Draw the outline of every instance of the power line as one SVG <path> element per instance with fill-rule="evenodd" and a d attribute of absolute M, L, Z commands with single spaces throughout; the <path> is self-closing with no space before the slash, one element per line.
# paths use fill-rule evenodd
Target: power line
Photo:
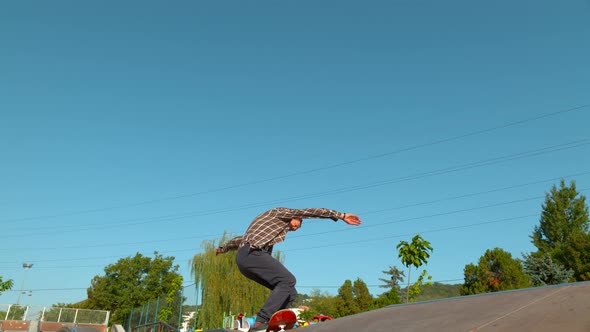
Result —
<path fill-rule="evenodd" d="M 534 121 L 580 110 L 589 107 L 590 103 L 574 107 L 508 123 L 451 137 L 441 139 L 426 143 L 413 145 L 388 152 L 372 155 L 365 157 L 324 166 L 273 177 L 243 183 L 229 186 L 182 195 L 173 196 L 114 206 L 48 215 L 23 218 L 8 219 L 0 220 L 4 222 L 17 222 L 44 219 L 51 219 L 61 217 L 72 216 L 140 206 L 165 201 L 192 197 L 224 191 L 278 180 L 322 171 L 332 169 L 365 161 L 382 158 L 388 156 L 458 140 L 515 126 Z"/>
<path fill-rule="evenodd" d="M 360 227 L 329 231 L 303 235 L 295 235 L 289 238 L 307 237 L 322 235 L 330 233 L 357 230 L 386 225 L 391 224 L 442 216 L 500 206 L 540 199 L 546 196 L 534 196 L 525 198 L 480 206 L 422 216 L 408 218 L 381 223 L 361 226 Z M 437 200 L 433 202 L 438 202 L 446 200 L 466 197 L 520 187 L 527 185 L 546 182 L 560 178 L 554 178 L 547 180 L 536 181 L 528 183 L 516 185 L 498 189 L 489 190 L 478 193 L 466 194 L 446 199 Z M 16 250 L 20 251 L 31 250 L 45 250 L 68 249 L 100 247 L 104 246 L 103 244 L 93 245 L 83 244 L 85 245 L 54 247 L 30 248 L 31 247 L 19 248 L 0 249 L 0 250 Z M 143 241 L 119 244 L 117 244 L 122 246 L 151 243 L 157 243 L 183 240 L 193 240 L 211 237 L 210 236 L 195 236 L 149 241 Z M 423 205 L 432 203 L 432 201 L 409 205 L 412 206 Z M 385 209 L 375 210 L 379 213 L 388 210 L 400 209 L 398 208 Z M 580 193 L 588 190 L 588 188 L 578 189 Z M 576 173 L 576 175 L 589 173 L 588 172 Z M 370 211 L 364 214 L 370 214 Z"/>
<path fill-rule="evenodd" d="M 81 290 L 86 290 L 90 287 L 70 287 L 68 288 L 55 288 L 33 289 L 27 289 L 27 291 L 37 292 L 46 291 L 58 291 Z M 319 289 L 328 288 L 340 288 L 341 286 L 337 286 L 331 285 L 327 286 L 307 285 L 297 285 L 297 288 L 321 288 Z M 433 283 L 443 283 L 461 281 L 465 279 L 452 279 L 440 280 L 430 281 Z M 193 283 L 192 284 L 181 286 L 184 288 L 195 286 L 197 284 Z M 384 285 L 367 285 L 367 287 L 373 288 L 376 287 L 380 287 Z M 20 292 L 20 290 L 14 290 L 5 290 L 5 292 Z"/>
<path fill-rule="evenodd" d="M 316 288 L 320 289 L 329 288 L 338 288 L 342 287 L 342 285 L 338 286 L 332 286 L 334 285 L 328 286 L 303 286 L 297 285 L 297 288 Z M 463 277 L 460 279 L 452 279 L 440 280 L 430 281 L 433 283 L 444 283 L 460 281 L 464 281 Z M 382 287 L 385 285 L 381 284 L 383 285 L 367 285 L 368 288 Z M 409 284 L 413 286 L 414 283 Z"/>
<path fill-rule="evenodd" d="M 531 185 L 544 183 L 557 181 L 563 179 L 573 178 L 589 174 L 590 170 L 586 172 L 581 172 L 569 175 L 547 179 L 539 180 L 531 182 L 518 184 L 510 186 L 502 187 L 479 192 L 465 194 L 454 196 L 433 200 L 409 204 L 404 205 L 396 207 L 370 211 L 364 212 L 359 212 L 359 214 L 365 215 L 378 213 L 406 208 L 415 207 L 430 204 L 439 203 L 452 200 L 464 198 L 471 197 L 513 189 L 519 188 Z"/>
<path fill-rule="evenodd" d="M 82 290 L 86 290 L 90 287 L 70 287 L 68 288 L 56 288 L 34 289 L 27 289 L 27 291 L 37 292 L 48 291 L 61 291 Z M 297 285 L 297 288 L 318 289 L 335 288 L 339 288 L 343 285 L 336 286 L 338 285 Z M 460 279 L 452 279 L 438 280 L 430 281 L 433 283 L 444 283 L 461 281 L 465 280 L 462 278 Z M 367 287 L 372 288 L 381 287 L 385 285 L 367 285 Z M 195 283 L 187 285 L 181 287 L 184 288 L 195 286 Z M 5 290 L 5 292 L 20 292 L 20 290 L 14 290 Z"/>
<path fill-rule="evenodd" d="M 390 235 L 383 237 L 368 239 L 353 241 L 349 241 L 342 243 L 333 243 L 328 245 L 318 246 L 284 250 L 285 252 L 296 251 L 302 251 L 306 250 L 340 246 L 345 245 L 350 245 L 362 243 L 379 241 L 392 239 L 393 238 L 397 238 L 411 236 L 418 234 L 431 233 L 439 232 L 457 229 L 465 228 L 498 223 L 520 219 L 523 219 L 538 216 L 538 214 L 530 214 L 521 216 L 505 218 L 489 221 L 464 225 L 454 226 L 430 230 L 420 231 L 410 233 L 402 234 Z"/>
<path fill-rule="evenodd" d="M 176 241 L 185 240 L 195 240 L 207 238 L 214 236 L 215 235 L 208 235 L 204 236 L 199 236 L 177 237 L 169 239 L 154 240 L 148 241 L 142 241 L 122 243 L 115 243 L 109 244 L 109 247 L 123 246 L 143 244 L 150 243 L 159 243 Z M 29 247 L 15 248 L 0 248 L 0 251 L 11 251 L 16 250 L 20 251 L 33 250 L 42 250 L 65 249 L 88 248 L 100 248 L 105 246 L 103 243 L 93 245 L 87 244 L 73 246 L 47 247 L 43 247 L 33 248 Z"/>
<path fill-rule="evenodd" d="M 26 289 L 29 291 L 39 292 L 40 291 L 58 291 L 77 290 L 86 290 L 89 288 L 87 287 L 71 287 L 67 288 L 54 288 L 34 289 Z M 196 283 L 191 283 L 191 284 L 180 286 L 183 288 L 191 287 L 196 285 Z M 5 290 L 5 292 L 20 292 L 20 290 L 15 290 L 11 289 L 9 290 Z"/>
<path fill-rule="evenodd" d="M 27 233 L 28 236 L 59 234 L 95 229 L 102 229 L 113 226 L 118 228 L 126 226 L 133 226 L 164 222 L 193 217 L 210 215 L 240 210 L 260 206 L 267 206 L 270 204 L 275 204 L 320 197 L 367 189 L 430 177 L 462 171 L 475 168 L 488 166 L 496 164 L 539 155 L 576 148 L 590 144 L 590 139 L 583 139 L 565 143 L 553 145 L 541 148 L 513 154 L 478 161 L 411 175 L 378 181 L 366 184 L 351 186 L 313 194 L 307 194 L 270 202 L 254 203 L 231 208 L 221 208 L 182 214 L 160 216 L 147 219 L 141 218 L 114 222 L 110 224 L 91 225 L 87 227 L 75 229 L 69 228 L 65 231 L 49 233 Z M 42 228 L 36 227 L 35 230 L 46 229 L 56 230 L 56 227 L 50 227 Z M 10 229 L 5 229 L 5 235 L 0 238 L 6 238 L 13 237 L 16 235 L 6 235 L 6 231 Z M 15 229 L 17 230 L 28 231 L 21 229 Z"/>
<path fill-rule="evenodd" d="M 78 290 L 86 290 L 89 288 L 87 287 L 82 288 L 80 287 L 72 287 L 68 288 L 56 288 L 36 289 L 27 289 L 27 291 L 39 292 L 42 291 L 59 291 Z M 20 290 L 14 290 L 10 289 L 12 290 L 5 290 L 5 292 L 20 292 Z"/>
<path fill-rule="evenodd" d="M 33 260 L 35 264 L 39 262 L 52 262 L 73 261 L 82 261 L 94 259 L 106 259 L 117 258 L 121 258 L 119 254 L 114 256 L 110 256 L 90 257 L 75 258 L 65 259 L 57 259 L 37 260 Z M 18 262 L 0 262 L 0 263 L 7 264 L 18 264 Z"/>
<path fill-rule="evenodd" d="M 527 198 L 498 203 L 477 207 L 469 208 L 428 215 L 390 221 L 377 224 L 363 226 L 339 230 L 334 230 L 311 234 L 290 236 L 290 238 L 307 237 L 337 232 L 352 231 L 391 224 L 417 220 L 453 214 L 487 208 L 528 201 L 541 198 L 545 196 L 536 196 Z M 285 251 L 296 251 L 312 249 L 324 248 L 349 244 L 369 242 L 387 239 L 414 235 L 417 233 L 427 233 L 444 231 L 454 229 L 471 227 L 519 219 L 538 216 L 538 214 L 529 214 L 524 216 L 504 218 L 495 220 L 471 224 L 457 226 L 453 226 L 432 230 L 417 231 L 410 234 L 390 235 L 384 237 L 360 240 L 352 242 L 348 241 L 344 243 L 328 244 L 320 246 L 308 247 L 301 249 L 291 249 Z M 115 257 L 120 258 L 119 256 L 110 256 L 106 257 L 91 257 L 72 259 L 60 259 L 38 260 L 34 263 L 45 262 L 58 262 L 72 260 L 84 260 L 104 258 L 111 258 Z M 161 253 L 168 254 L 172 252 L 194 251 L 194 247 L 171 251 Z M 579 193 L 589 190 L 590 188 L 578 189 Z M 5 264 L 10 262 L 1 262 Z M 43 248 L 45 251 L 47 248 Z"/>
<path fill-rule="evenodd" d="M 291 236 L 290 238 L 306 237 L 330 234 L 336 232 L 357 231 L 363 229 L 404 222 L 436 217 L 483 209 L 488 208 L 529 201 L 543 198 L 545 196 L 536 196 L 526 198 L 508 201 L 481 206 L 462 209 L 421 216 L 395 220 L 381 223 L 361 226 L 354 229 L 350 228 L 338 230 L 334 230 L 323 232 L 317 232 L 313 234 L 297 235 Z M 85 246 L 74 246 L 72 247 L 67 247 L 35 248 L 34 250 L 67 249 L 79 248 Z M 120 256 L 110 256 L 106 257 L 91 257 L 72 259 L 70 260 L 83 260 L 103 258 L 120 258 Z M 40 260 L 35 262 L 56 262 L 67 261 L 67 259 L 53 259 L 49 260 Z M 168 251 L 167 253 L 175 252 L 194 251 L 194 248 L 189 248 L 172 251 Z M 313 249 L 322 248 L 341 245 L 339 244 L 330 244 L 320 247 L 313 247 Z M 472 224 L 467 226 L 475 226 L 490 223 L 489 221 L 484 223 Z M 586 192 L 589 188 L 578 189 L 579 193 Z M 371 239 L 369 240 L 360 240 L 360 242 L 374 241 L 376 239 Z M 408 236 L 408 234 L 396 235 L 394 237 Z M 78 267 L 98 267 L 96 266 L 75 266 Z M 431 231 L 423 231 L 417 233 L 433 232 Z M 147 242 L 132 243 L 137 244 L 145 243 Z M 456 228 L 451 226 L 450 230 Z M 27 248 L 22 249 L 15 249 L 20 251 Z M 72 268 L 70 267 L 59 267 L 62 268 Z M 1 262 L 5 264 L 10 262 Z M 443 228 L 443 230 L 447 230 L 447 228 Z M 389 236 L 385 238 L 392 238 Z M 152 241 L 146 241 L 149 243 Z M 349 244 L 352 242 L 346 242 Z"/>
<path fill-rule="evenodd" d="M 491 204 L 483 206 L 469 208 L 416 217 L 390 221 L 377 224 L 362 226 L 358 228 L 341 230 L 344 231 L 349 231 L 378 226 L 409 221 L 446 215 L 486 208 L 494 207 L 537 199 L 543 198 L 545 196 L 536 196 L 527 198 Z M 418 233 L 436 232 L 459 228 L 471 227 L 486 224 L 503 221 L 506 219 L 502 219 L 499 221 L 494 221 L 467 225 L 459 226 L 455 226 L 434 230 L 419 231 Z M 41 260 L 35 262 L 57 262 L 81 260 L 115 258 L 120 258 L 120 255 L 116 256 L 100 257 L 86 257 L 74 259 L 61 259 Z M 175 252 L 183 252 L 188 251 L 195 252 L 195 247 L 165 252 L 164 254 Z M 328 232 L 312 234 L 307 236 L 319 235 L 327 233 L 331 233 L 336 232 L 333 230 Z M 386 240 L 394 237 L 408 236 L 406 235 L 395 235 L 393 236 L 387 236 Z M 367 240 L 361 240 L 359 243 L 371 241 L 375 241 L 377 239 L 371 239 Z M 322 247 L 338 246 L 343 244 L 331 244 Z M 579 192 L 583 192 L 589 189 L 585 188 L 583 189 L 578 189 Z M 525 216 L 527 217 L 534 216 L 538 216 L 538 214 Z M 522 185 L 515 185 L 510 187 L 518 187 Z M 291 238 L 296 238 L 300 236 L 291 236 Z M 14 263 L 12 262 L 1 262 L 4 263 Z M 294 250 L 302 250 L 300 249 L 291 249 Z M 64 268 L 71 268 L 69 267 L 61 267 Z M 465 196 L 466 195 L 462 195 L 458 197 Z M 43 248 L 45 251 L 47 248 Z M 536 183 L 541 181 L 536 181 Z M 316 247 L 311 248 L 315 249 Z"/>

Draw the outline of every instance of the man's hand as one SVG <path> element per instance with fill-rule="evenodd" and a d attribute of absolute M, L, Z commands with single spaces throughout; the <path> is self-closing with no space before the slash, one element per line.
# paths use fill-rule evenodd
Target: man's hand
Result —
<path fill-rule="evenodd" d="M 360 219 L 357 215 L 348 213 L 346 213 L 344 218 L 343 221 L 350 225 L 354 225 L 357 226 L 361 224 L 361 220 Z"/>

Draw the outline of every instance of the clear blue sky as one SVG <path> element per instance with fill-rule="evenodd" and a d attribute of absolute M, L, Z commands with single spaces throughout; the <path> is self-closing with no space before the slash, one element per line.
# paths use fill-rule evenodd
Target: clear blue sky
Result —
<path fill-rule="evenodd" d="M 188 261 L 200 248 L 201 241 L 218 238 L 225 231 L 240 235 L 257 214 L 272 207 L 323 207 L 360 214 L 364 225 L 357 228 L 327 220 L 309 220 L 275 249 L 285 252 L 287 267 L 297 276 L 300 293 L 317 289 L 334 294 L 346 279 L 362 278 L 375 296 L 382 292 L 379 279 L 391 265 L 402 267 L 394 246 L 420 233 L 435 249 L 426 268 L 436 281 L 462 282 L 464 265 L 476 262 L 486 249 L 500 247 L 518 257 L 535 249 L 528 239 L 538 221 L 545 193 L 562 177 L 576 181 L 579 191 L 586 195 L 590 186 L 590 1 L 381 1 L 359 2 L 341 1 L 218 1 L 137 2 L 15 1 L 0 3 L 0 222 L 0 275 L 16 282 L 13 290 L 0 295 L 0 303 L 15 303 L 21 284 L 33 294 L 22 298 L 20 303 L 44 305 L 82 301 L 93 276 L 102 274 L 104 267 L 137 252 L 150 256 L 155 251 L 175 257 L 187 284 L 191 284 Z M 35 264 L 26 274 L 22 262 Z"/>

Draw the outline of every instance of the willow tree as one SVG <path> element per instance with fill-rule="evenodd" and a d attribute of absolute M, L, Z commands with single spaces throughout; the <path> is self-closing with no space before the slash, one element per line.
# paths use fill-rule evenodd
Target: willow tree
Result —
<path fill-rule="evenodd" d="M 239 271 L 235 261 L 237 251 L 231 251 L 215 256 L 215 248 L 229 239 L 225 233 L 217 244 L 215 240 L 204 241 L 201 245 L 202 252 L 194 256 L 191 263 L 191 274 L 195 277 L 195 282 L 202 295 L 200 307 L 196 319 L 198 328 L 209 329 L 217 328 L 222 325 L 223 315 L 230 312 L 234 314 L 243 313 L 248 316 L 255 315 L 271 292 L 267 289 L 244 277 Z M 275 259 L 283 260 L 280 253 L 275 253 Z"/>

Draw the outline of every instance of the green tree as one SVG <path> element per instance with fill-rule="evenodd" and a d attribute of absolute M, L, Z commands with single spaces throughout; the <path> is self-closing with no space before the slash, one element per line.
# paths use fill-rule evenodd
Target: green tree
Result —
<path fill-rule="evenodd" d="M 575 182 L 572 181 L 569 187 L 565 185 L 565 181 L 561 179 L 559 189 L 554 185 L 546 196 L 542 209 L 539 226 L 535 226 L 532 236 L 532 242 L 538 249 L 538 257 L 542 257 L 546 253 L 550 254 L 552 259 L 566 268 L 574 271 L 574 278 L 579 281 L 590 280 L 590 251 L 589 216 L 588 207 L 585 202 L 585 197 L 577 192 Z"/>
<path fill-rule="evenodd" d="M 399 251 L 398 257 L 400 258 L 402 262 L 408 269 L 408 276 L 406 292 L 406 303 L 410 301 L 410 288 L 411 266 L 413 266 L 417 269 L 424 264 L 426 264 L 433 249 L 428 241 L 424 240 L 420 235 L 417 235 L 412 238 L 412 242 L 401 241 L 396 247 Z M 417 290 L 415 287 L 412 292 L 415 295 L 419 294 L 419 285 Z M 425 274 L 418 280 L 421 282 Z"/>
<path fill-rule="evenodd" d="M 378 286 L 384 288 L 388 288 L 388 291 L 379 295 L 374 301 L 373 308 L 379 308 L 390 305 L 395 304 L 401 303 L 400 297 L 401 291 L 400 283 L 403 282 L 405 276 L 404 272 L 400 270 L 395 266 L 390 266 L 389 270 L 383 271 L 382 272 L 390 277 L 386 278 L 378 278 L 386 284 Z"/>
<path fill-rule="evenodd" d="M 13 286 L 13 280 L 9 279 L 5 281 L 3 281 L 3 278 L 4 277 L 0 276 L 0 292 L 5 292 L 3 291 L 10 290 Z"/>
<path fill-rule="evenodd" d="M 572 277 L 574 272 L 573 270 L 564 268 L 564 266 L 553 261 L 549 253 L 547 253 L 540 257 L 538 255 L 526 254 L 523 255 L 524 259 L 523 264 L 524 270 L 531 278 L 532 286 L 541 286 L 565 283 Z"/>
<path fill-rule="evenodd" d="M 363 312 L 367 311 L 371 309 L 374 301 L 373 297 L 370 293 L 366 284 L 362 279 L 358 278 L 353 282 L 353 291 L 354 299 L 358 312 Z"/>
<path fill-rule="evenodd" d="M 156 252 L 153 258 L 143 256 L 139 253 L 132 257 L 123 258 L 105 268 L 103 276 L 95 276 L 91 282 L 91 286 L 87 291 L 88 299 L 81 305 L 85 308 L 92 309 L 107 310 L 111 311 L 110 322 L 115 323 L 123 323 L 124 318 L 132 309 L 157 298 L 179 291 L 182 283 L 182 276 L 178 273 L 179 265 L 173 265 L 174 257 L 164 257 Z M 162 300 L 161 309 L 166 306 Z"/>
<path fill-rule="evenodd" d="M 328 315 L 336 318 L 340 317 L 338 311 L 339 313 L 338 305 L 339 299 L 327 293 L 321 293 L 321 291 L 316 289 L 312 291 L 307 301 L 304 302 L 304 306 L 308 307 L 308 309 L 300 313 L 299 318 L 300 319 L 308 321 L 313 317 L 317 315 Z"/>
<path fill-rule="evenodd" d="M 381 285 L 378 287 L 391 289 L 394 288 L 398 290 L 400 289 L 400 283 L 403 282 L 405 276 L 404 272 L 400 270 L 395 266 L 390 266 L 389 270 L 385 271 L 381 271 L 385 274 L 389 275 L 390 277 L 386 279 L 384 278 L 379 278 L 379 280 L 384 282 L 385 284 L 386 285 Z"/>
<path fill-rule="evenodd" d="M 486 281 L 487 276 L 485 268 L 480 269 L 479 266 L 470 263 L 465 266 L 464 271 L 464 283 L 460 290 L 460 295 L 467 295 L 485 293 L 491 291 Z M 484 258 L 480 258 L 480 262 Z"/>
<path fill-rule="evenodd" d="M 433 277 L 429 276 L 426 270 L 423 270 L 422 272 L 417 279 L 417 281 L 412 284 L 407 291 L 409 295 L 409 300 L 413 302 L 417 296 L 421 294 L 424 288 L 432 286 L 431 278 Z M 425 281 L 426 278 L 429 281 Z"/>
<path fill-rule="evenodd" d="M 202 304 L 200 309 L 197 313 L 197 328 L 211 329 L 220 327 L 224 312 L 255 314 L 262 306 L 270 293 L 268 289 L 244 277 L 240 272 L 235 262 L 237 251 L 230 251 L 221 255 L 215 255 L 216 241 L 212 240 L 201 243 L 202 253 L 194 255 L 191 265 L 191 272 L 202 295 L 201 300 Z M 218 243 L 225 243 L 229 237 L 225 233 Z M 274 256 L 281 261 L 284 260 L 279 251 Z"/>
<path fill-rule="evenodd" d="M 485 254 L 479 258 L 478 265 L 470 264 L 466 265 L 464 271 L 465 281 L 461 289 L 461 294 L 466 295 L 492 292 L 530 287 L 530 278 L 524 271 L 520 261 L 517 259 L 513 259 L 511 254 L 499 248 L 495 248 L 492 250 L 486 250 Z"/>
<path fill-rule="evenodd" d="M 338 313 L 337 317 L 342 317 L 354 314 L 359 312 L 357 305 L 354 298 L 353 286 L 351 280 L 345 280 L 345 281 L 338 291 L 337 301 Z"/>
<path fill-rule="evenodd" d="M 381 308 L 390 305 L 397 304 L 401 303 L 400 297 L 399 295 L 400 293 L 398 289 L 393 288 L 388 291 L 378 296 L 374 301 L 373 307 L 376 308 Z"/>

